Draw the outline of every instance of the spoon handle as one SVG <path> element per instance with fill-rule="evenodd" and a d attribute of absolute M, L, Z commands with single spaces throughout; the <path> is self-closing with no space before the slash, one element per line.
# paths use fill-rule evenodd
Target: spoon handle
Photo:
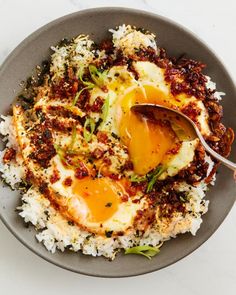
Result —
<path fill-rule="evenodd" d="M 225 158 L 213 150 L 207 143 L 201 134 L 200 131 L 195 129 L 202 144 L 207 152 L 216 159 L 218 160 L 223 164 L 235 172 L 236 172 L 236 163 L 233 162 Z"/>

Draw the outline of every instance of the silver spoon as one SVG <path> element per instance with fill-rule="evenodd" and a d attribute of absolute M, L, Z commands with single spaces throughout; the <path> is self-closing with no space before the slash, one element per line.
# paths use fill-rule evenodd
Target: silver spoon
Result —
<path fill-rule="evenodd" d="M 194 140 L 194 138 L 198 138 L 205 149 L 209 154 L 236 173 L 236 164 L 223 157 L 212 149 L 206 142 L 198 128 L 196 124 L 188 117 L 184 114 L 179 111 L 172 109 L 168 107 L 156 104 L 138 104 L 131 107 L 131 110 L 137 113 L 144 115 L 147 119 L 156 120 L 160 119 L 160 116 L 166 120 L 172 121 L 170 120 L 174 119 L 177 121 L 182 121 L 187 129 L 191 132 L 191 136 Z"/>

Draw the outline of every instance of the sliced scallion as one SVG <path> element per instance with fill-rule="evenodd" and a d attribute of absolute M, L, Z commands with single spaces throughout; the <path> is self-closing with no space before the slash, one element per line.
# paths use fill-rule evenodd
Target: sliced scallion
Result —
<path fill-rule="evenodd" d="M 162 243 L 155 247 L 146 245 L 141 246 L 137 246 L 130 248 L 129 248 L 125 250 L 125 254 L 131 254 L 142 255 L 149 259 L 156 255 L 160 252 L 160 249 L 159 249 L 162 245 L 164 243 Z"/>
<path fill-rule="evenodd" d="M 95 84 L 91 82 L 87 81 L 84 81 L 83 78 L 83 74 L 84 70 L 82 67 L 81 70 L 79 72 L 79 80 L 85 85 L 89 87 L 91 88 L 89 89 L 91 89 L 95 87 Z"/>
<path fill-rule="evenodd" d="M 102 111 L 101 118 L 102 121 L 101 122 L 100 128 L 103 127 L 104 124 L 107 118 L 109 111 L 109 96 L 106 97 L 108 98 L 106 98 L 104 103 L 102 107 Z"/>
<path fill-rule="evenodd" d="M 89 71 L 92 79 L 95 84 L 99 87 L 101 87 L 105 85 L 105 79 L 107 75 L 107 71 L 104 71 L 102 72 L 97 69 L 96 66 L 92 65 L 89 65 Z"/>
<path fill-rule="evenodd" d="M 87 86 L 83 88 L 78 92 L 77 93 L 74 98 L 72 104 L 72 106 L 75 106 L 79 98 L 83 91 L 87 89 L 88 90 L 92 89 L 94 87 L 90 86 Z"/>
<path fill-rule="evenodd" d="M 148 178 L 145 176 L 143 176 L 141 177 L 137 175 L 131 175 L 130 180 L 131 182 L 135 182 L 139 183 L 144 181 Z"/>
<path fill-rule="evenodd" d="M 67 164 L 66 157 L 65 159 L 65 154 L 63 150 L 59 145 L 55 144 L 54 145 L 54 149 L 55 147 L 56 152 L 59 157 L 61 161 L 62 162 Z"/>
<path fill-rule="evenodd" d="M 69 146 L 69 150 L 70 152 L 73 148 L 76 140 L 77 133 L 76 126 L 73 126 L 72 131 L 71 141 Z"/>
<path fill-rule="evenodd" d="M 83 135 L 87 143 L 88 142 L 90 141 L 95 130 L 95 125 L 96 127 L 95 121 L 91 118 L 87 118 L 84 125 L 83 131 Z"/>
<path fill-rule="evenodd" d="M 164 166 L 160 165 L 152 172 L 154 173 L 149 174 L 148 177 L 150 180 L 149 180 L 146 192 L 148 193 L 152 191 L 153 189 L 153 187 L 156 182 L 158 178 L 166 169 Z"/>

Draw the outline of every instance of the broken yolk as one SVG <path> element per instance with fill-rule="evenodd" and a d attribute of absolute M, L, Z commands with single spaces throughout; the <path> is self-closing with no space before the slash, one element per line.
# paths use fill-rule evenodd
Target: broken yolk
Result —
<path fill-rule="evenodd" d="M 73 188 L 73 192 L 77 195 L 83 198 L 89 210 L 89 217 L 90 221 L 95 222 L 102 222 L 107 220 L 114 215 L 118 208 L 120 201 L 120 197 L 123 193 L 123 187 L 108 178 L 98 178 L 94 179 L 87 177 L 83 179 L 76 182 Z"/>
<path fill-rule="evenodd" d="M 161 163 L 162 160 L 165 154 L 170 150 L 174 143 L 175 135 L 171 128 L 162 124 L 154 123 L 130 111 L 131 106 L 137 103 L 155 103 L 165 105 L 169 105 L 168 99 L 162 92 L 155 88 L 147 86 L 145 89 L 138 88 L 134 89 L 123 97 L 121 101 L 121 107 L 119 115 L 119 131 L 121 139 L 128 149 L 131 160 L 134 166 L 134 172 L 140 175 L 144 175 Z M 155 89 L 155 92 L 151 91 Z"/>

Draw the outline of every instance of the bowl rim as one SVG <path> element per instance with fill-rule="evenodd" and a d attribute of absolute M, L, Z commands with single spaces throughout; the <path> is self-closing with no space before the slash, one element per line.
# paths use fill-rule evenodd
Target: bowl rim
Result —
<path fill-rule="evenodd" d="M 87 9 L 83 9 L 75 12 L 64 15 L 51 21 L 40 27 L 22 40 L 8 55 L 5 59 L 0 66 L 0 76 L 12 61 L 21 51 L 29 42 L 31 42 L 44 32 L 50 28 L 64 21 L 74 17 L 78 17 L 85 15 L 89 13 L 104 12 L 104 11 L 109 12 L 109 11 L 116 12 L 131 13 L 148 16 L 148 17 L 157 18 L 179 29 L 186 34 L 194 38 L 206 49 L 218 60 L 220 65 L 224 70 L 228 80 L 236 92 L 236 87 L 234 82 L 227 68 L 222 60 L 215 52 L 211 47 L 196 34 L 189 29 L 175 21 L 165 16 L 145 10 L 125 7 L 109 6 L 103 7 L 95 7 Z M 173 259 L 172 261 L 161 267 L 145 271 L 135 271 L 137 272 L 132 274 L 118 275 L 102 275 L 76 270 L 72 267 L 66 266 L 62 263 L 56 262 L 52 259 L 47 257 L 40 253 L 32 246 L 26 242 L 24 240 L 10 225 L 0 212 L 0 219 L 9 231 L 27 248 L 33 252 L 33 253 L 42 258 L 46 261 L 63 269 L 71 271 L 75 273 L 84 275 L 88 276 L 104 278 L 118 278 L 131 277 L 151 273 L 160 270 L 169 266 L 175 263 L 189 255 L 197 249 L 211 237 L 216 231 L 230 212 L 232 208 L 234 203 L 228 205 L 227 214 L 222 218 L 220 223 L 214 227 L 211 233 L 202 241 L 195 247 L 191 249 L 181 257 Z"/>

